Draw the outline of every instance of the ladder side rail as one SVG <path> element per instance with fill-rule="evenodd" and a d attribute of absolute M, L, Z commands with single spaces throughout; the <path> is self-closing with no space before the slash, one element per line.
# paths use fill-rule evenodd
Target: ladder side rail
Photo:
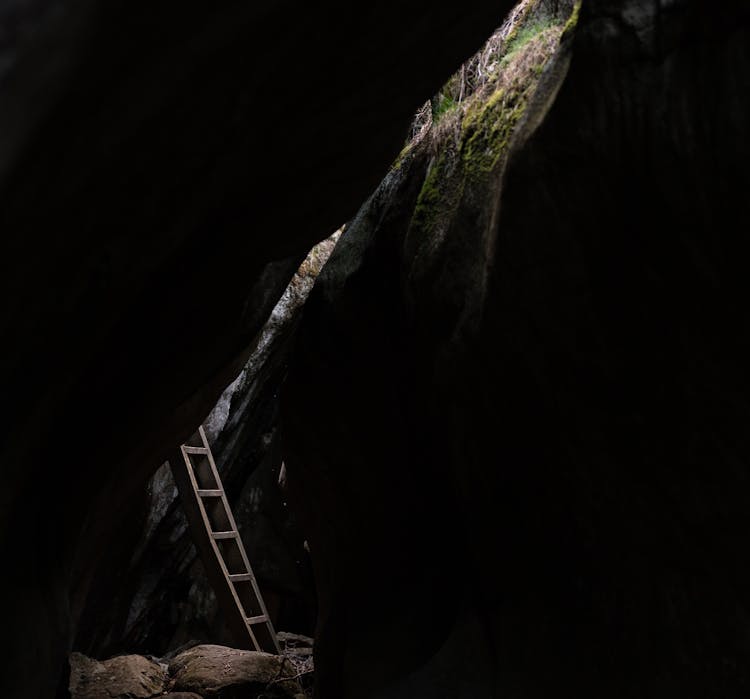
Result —
<path fill-rule="evenodd" d="M 242 616 L 242 606 L 233 585 L 229 583 L 227 568 L 218 545 L 211 535 L 212 529 L 201 497 L 197 494 L 198 486 L 189 457 L 182 449 L 178 449 L 168 460 L 177 487 L 194 541 L 204 565 L 205 572 L 221 606 L 229 611 L 233 606 L 236 610 L 234 614 L 226 613 L 226 621 L 240 646 L 253 650 L 260 650 L 260 645 L 251 629 L 245 624 L 237 624 L 237 617 Z M 247 648 L 248 636 L 253 648 Z"/>
<path fill-rule="evenodd" d="M 181 450 L 194 493 L 198 495 L 198 484 L 189 454 L 195 453 L 207 456 L 214 476 L 216 480 L 217 489 L 221 492 L 220 496 L 225 513 L 230 524 L 230 531 L 222 532 L 224 536 L 216 537 L 205 507 L 204 499 L 199 496 L 197 498 L 205 529 L 209 536 L 210 543 L 224 578 L 224 587 L 228 589 L 233 599 L 234 605 L 244 620 L 246 616 L 244 612 L 244 608 L 236 589 L 230 578 L 230 574 L 222 552 L 217 541 L 235 537 L 241 554 L 244 554 L 242 543 L 226 497 L 222 482 L 216 469 L 212 454 L 201 425 L 199 430 L 206 452 L 188 452 L 186 448 L 182 445 Z M 252 629 L 245 623 L 255 650 L 262 651 L 261 646 Z M 247 565 L 246 557 L 242 555 L 243 561 Z M 225 536 L 232 533 L 235 536 Z"/>
<path fill-rule="evenodd" d="M 278 655 L 281 651 L 273 625 L 251 565 L 247 556 L 244 545 L 239 534 L 239 530 L 234 519 L 232 511 L 227 499 L 225 491 L 202 425 L 198 429 L 203 444 L 206 448 L 210 467 L 217 484 L 222 492 L 222 501 L 232 530 L 236 530 L 240 554 L 247 572 L 250 576 L 250 581 L 260 614 L 252 617 L 248 614 L 246 618 L 255 618 L 265 615 L 268 634 Z M 247 623 L 249 630 L 251 624 Z M 231 580 L 227 578 L 231 585 Z"/>

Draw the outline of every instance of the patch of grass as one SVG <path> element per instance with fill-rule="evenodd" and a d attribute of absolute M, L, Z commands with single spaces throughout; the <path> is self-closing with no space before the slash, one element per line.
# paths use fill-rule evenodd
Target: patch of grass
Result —
<path fill-rule="evenodd" d="M 541 14 L 542 0 L 524 0 L 513 15 L 474 58 L 467 62 L 419 112 L 412 132 L 419 135 L 422 147 L 432 154 L 433 160 L 423 182 L 410 223 L 410 230 L 416 240 L 440 236 L 440 230 L 458 208 L 466 186 L 472 187 L 486 181 L 489 173 L 500 171 L 507 158 L 529 102 L 549 61 L 558 49 L 563 31 L 568 32 L 575 26 L 580 0 L 569 18 Z M 398 157 L 395 168 L 401 167 L 412 151 L 407 146 Z"/>
<path fill-rule="evenodd" d="M 454 110 L 458 106 L 458 102 L 449 94 L 440 92 L 433 103 L 432 116 L 433 124 L 438 122 L 444 115 Z"/>
<path fill-rule="evenodd" d="M 440 101 L 434 106 L 433 127 L 429 133 L 430 143 L 434 153 L 434 161 L 426 176 L 413 213 L 410 229 L 419 237 L 430 236 L 439 226 L 438 222 L 452 216 L 467 182 L 481 182 L 492 172 L 503 166 L 518 126 L 525 113 L 529 99 L 536 89 L 540 75 L 557 48 L 562 30 L 562 22 L 543 21 L 524 28 L 512 40 L 512 49 L 501 64 L 496 78 L 461 104 L 443 93 L 439 95 Z"/>
<path fill-rule="evenodd" d="M 519 27 L 509 36 L 506 43 L 505 50 L 500 62 L 502 68 L 512 61 L 514 56 L 532 40 L 550 28 L 558 26 L 559 23 L 553 18 L 546 18 Z"/>

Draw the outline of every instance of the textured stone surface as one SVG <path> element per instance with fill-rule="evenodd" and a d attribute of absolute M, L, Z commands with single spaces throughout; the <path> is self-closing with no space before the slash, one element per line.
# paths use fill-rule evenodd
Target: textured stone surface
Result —
<path fill-rule="evenodd" d="M 430 159 L 414 159 L 404 179 L 389 178 L 305 318 L 289 405 L 289 479 L 306 517 L 323 602 L 316 667 L 330 696 L 602 697 L 746 697 L 749 690 L 748 356 L 746 240 L 749 9 L 746 2 L 588 0 L 583 7 L 569 72 L 546 119 L 479 195 L 425 240 L 407 235 Z M 9 1 L 0 9 L 0 183 L 2 375 L 0 534 L 5 612 L 0 695 L 48 699 L 61 672 L 103 550 L 138 545 L 121 523 L 166 452 L 195 428 L 245 361 L 254 338 L 306 249 L 351 215 L 400 146 L 407 117 L 511 4 L 382 3 L 350 12 L 314 5 L 233 3 L 216 8 L 71 0 Z"/>
<path fill-rule="evenodd" d="M 104 661 L 97 661 L 79 653 L 70 654 L 70 696 L 74 699 L 151 699 L 158 696 L 174 699 L 200 699 L 204 697 L 220 697 L 224 699 L 251 699 L 262 696 L 266 699 L 303 696 L 297 681 L 284 679 L 295 676 L 295 668 L 286 658 L 263 653 L 244 651 L 218 645 L 198 645 L 176 655 L 167 665 L 139 655 L 118 656 Z"/>
<path fill-rule="evenodd" d="M 584 2 L 565 81 L 532 105 L 506 160 L 466 171 L 467 144 L 445 128 L 443 145 L 405 156 L 348 229 L 305 309 L 285 402 L 286 463 L 290 490 L 303 511 L 321 595 L 315 667 L 321 696 L 360 697 L 644 697 L 744 697 L 750 687 L 750 548 L 750 444 L 746 427 L 750 402 L 747 242 L 735 221 L 746 221 L 750 54 L 750 16 L 745 3 L 660 2 Z M 305 410 L 307 396 L 316 396 L 316 412 Z"/>
<path fill-rule="evenodd" d="M 278 632 L 277 637 L 283 655 L 288 658 L 292 665 L 301 687 L 308 696 L 313 696 L 314 688 L 314 665 L 313 650 L 314 642 L 312 638 L 303 635 L 285 632 Z"/>
<path fill-rule="evenodd" d="M 315 615 L 315 592 L 307 553 L 303 547 L 303 538 L 286 504 L 278 482 L 281 456 L 278 425 L 278 395 L 287 364 L 290 336 L 309 291 L 341 233 L 336 233 L 312 249 L 265 323 L 249 359 L 239 376 L 225 391 L 203 425 L 253 568 L 277 628 L 294 628 L 312 633 Z M 190 536 L 169 468 L 161 467 L 149 483 L 144 503 L 136 502 L 132 518 L 125 518 L 135 533 L 122 547 L 110 547 L 100 562 L 97 576 L 89 592 L 74 647 L 94 657 L 107 657 L 124 647 L 134 652 L 162 654 L 191 640 L 232 644 L 235 640 L 230 636 Z"/>
<path fill-rule="evenodd" d="M 265 653 L 239 650 L 215 645 L 199 645 L 180 654 L 171 661 L 169 668 L 172 686 L 179 691 L 193 691 L 207 697 L 218 696 L 229 698 L 254 696 L 261 691 L 268 697 L 294 697 L 300 692 L 299 688 L 295 681 L 284 681 L 284 678 L 295 676 L 294 669 L 286 658 Z"/>
<path fill-rule="evenodd" d="M 346 8 L 292 2 L 189 5 L 158 0 L 146 5 L 90 0 L 16 0 L 3 4 L 0 46 L 0 225 L 4 244 L 0 322 L 4 340 L 0 375 L 3 481 L 0 497 L 0 551 L 4 564 L 3 594 L 15 602 L 5 618 L 2 654 L 17 671 L 3 676 L 0 694 L 47 698 L 58 681 L 102 551 L 125 543 L 132 530 L 118 527 L 169 450 L 192 432 L 245 363 L 255 337 L 307 250 L 351 216 L 401 147 L 411 113 L 490 31 L 509 0 L 453 7 L 412 0 Z M 34 547 L 14 534 L 18 526 L 34 527 Z"/>
<path fill-rule="evenodd" d="M 105 661 L 97 661 L 78 653 L 72 653 L 70 657 L 71 674 L 69 687 L 72 699 L 148 699 L 162 695 L 167 684 L 167 673 L 165 667 L 142 656 L 136 655 L 119 656 Z"/>

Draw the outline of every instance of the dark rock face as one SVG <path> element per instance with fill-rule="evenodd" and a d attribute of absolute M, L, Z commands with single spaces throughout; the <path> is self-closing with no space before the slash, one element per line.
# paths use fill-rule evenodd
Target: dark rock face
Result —
<path fill-rule="evenodd" d="M 315 663 L 321 696 L 363 697 L 743 697 L 750 688 L 750 512 L 748 419 L 750 326 L 745 312 L 747 244 L 734 221 L 743 221 L 747 186 L 750 14 L 742 2 L 709 9 L 701 2 L 648 3 L 589 0 L 582 9 L 576 34 L 541 77 L 540 86 L 501 151 L 469 149 L 483 122 L 467 118 L 433 148 L 419 146 L 403 158 L 351 224 L 308 302 L 285 398 L 285 450 L 291 488 L 308 534 L 321 598 Z M 307 410 L 302 396 L 314 396 L 315 411 Z"/>
<path fill-rule="evenodd" d="M 279 481 L 281 458 L 279 423 L 279 395 L 288 360 L 290 339 L 307 296 L 340 236 L 340 231 L 314 247 L 292 279 L 259 335 L 246 366 L 225 391 L 203 424 L 236 521 L 275 627 L 312 633 L 315 619 L 315 592 L 304 539 L 286 503 Z M 169 466 L 165 464 L 154 474 L 143 494 L 145 501 L 135 501 L 133 515 L 125 519 L 134 530 L 121 547 L 111 547 L 100 562 L 89 592 L 73 647 L 94 657 L 107 657 L 122 651 L 161 655 L 191 641 L 234 643 L 193 544 Z"/>
<path fill-rule="evenodd" d="M 2 655 L 14 668 L 5 696 L 47 697 L 56 683 L 101 555 L 133 529 L 117 526 L 166 454 L 195 428 L 246 361 L 252 341 L 308 248 L 349 218 L 399 149 L 411 112 L 489 32 L 504 8 L 490 2 L 442 7 L 422 2 L 383 3 L 354 10 L 292 2 L 261 4 L 232 2 L 218 9 L 159 2 L 138 8 L 129 3 L 86 0 L 4 3 L 0 52 L 0 227 L 4 240 L 2 308 L 3 486 L 0 497 L 0 549 L 4 567 L 3 596 L 13 602 L 5 617 Z"/>

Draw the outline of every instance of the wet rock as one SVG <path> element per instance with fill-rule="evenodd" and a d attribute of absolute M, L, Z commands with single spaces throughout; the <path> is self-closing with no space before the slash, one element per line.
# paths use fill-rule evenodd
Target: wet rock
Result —
<path fill-rule="evenodd" d="M 125 655 L 102 661 L 92 659 L 80 653 L 71 653 L 70 658 L 71 675 L 69 689 L 73 699 L 148 699 L 162 694 L 167 684 L 167 675 L 165 667 L 145 657 L 138 655 Z M 186 695 L 180 699 L 190 699 Z"/>

